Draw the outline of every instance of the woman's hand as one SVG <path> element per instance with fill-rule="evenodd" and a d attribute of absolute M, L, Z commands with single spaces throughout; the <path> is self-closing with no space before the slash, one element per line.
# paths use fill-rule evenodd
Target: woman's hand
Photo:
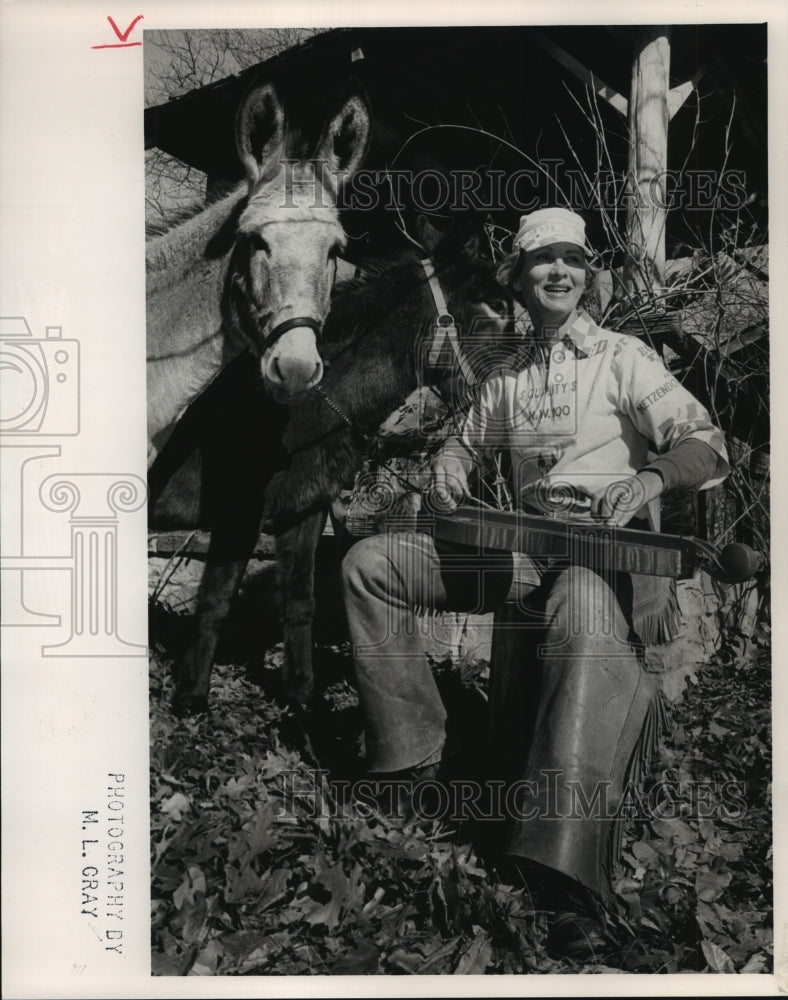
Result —
<path fill-rule="evenodd" d="M 658 472 L 644 470 L 636 475 L 610 483 L 603 489 L 591 495 L 591 513 L 595 520 L 615 526 L 624 526 L 647 503 L 659 496 L 663 491 L 663 480 Z"/>
<path fill-rule="evenodd" d="M 463 498 L 470 495 L 466 471 L 462 462 L 454 455 L 450 453 L 439 453 L 433 461 L 431 471 L 431 478 L 429 488 L 430 506 L 434 511 L 452 512 Z"/>

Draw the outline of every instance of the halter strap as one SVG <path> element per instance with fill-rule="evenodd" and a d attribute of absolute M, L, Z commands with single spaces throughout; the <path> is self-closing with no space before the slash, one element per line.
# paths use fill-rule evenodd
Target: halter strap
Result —
<path fill-rule="evenodd" d="M 436 329 L 428 356 L 428 364 L 434 368 L 437 364 L 445 342 L 447 341 L 451 347 L 456 360 L 468 386 L 474 386 L 477 380 L 469 362 L 461 350 L 454 318 L 449 312 L 445 298 L 432 262 L 428 259 L 421 259 L 420 262 L 425 272 L 433 298 L 438 315 Z"/>
<path fill-rule="evenodd" d="M 322 324 L 317 320 L 311 317 L 294 317 L 277 324 L 263 342 L 264 349 L 267 350 L 271 347 L 286 333 L 290 330 L 299 327 L 307 327 L 313 329 L 316 335 L 316 338 L 320 338 L 322 331 Z"/>

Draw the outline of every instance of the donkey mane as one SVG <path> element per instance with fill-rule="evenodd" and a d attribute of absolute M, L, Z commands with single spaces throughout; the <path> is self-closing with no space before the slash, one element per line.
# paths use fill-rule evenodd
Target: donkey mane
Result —
<path fill-rule="evenodd" d="M 146 222 L 146 242 L 165 235 L 191 219 L 205 210 L 206 206 L 204 201 L 197 199 L 187 204 L 179 206 L 173 209 L 165 216 L 159 219 Z"/>
<path fill-rule="evenodd" d="M 146 269 L 149 291 L 156 290 L 160 281 L 166 285 L 172 282 L 178 274 L 186 273 L 200 258 L 224 256 L 220 252 L 208 253 L 205 249 L 213 245 L 216 237 L 230 227 L 234 229 L 239 211 L 244 201 L 244 185 L 238 185 L 230 195 L 189 215 L 160 235 L 153 236 L 146 243 Z M 224 252 L 229 252 L 232 244 L 229 238 Z"/>
<path fill-rule="evenodd" d="M 415 256 L 409 256 L 393 265 L 374 273 L 348 279 L 335 287 L 325 331 L 326 342 L 324 351 L 329 360 L 361 339 L 377 337 L 377 328 L 371 317 L 384 317 L 394 309 L 402 308 L 402 300 L 426 282 L 424 272 L 418 265 Z"/>
<path fill-rule="evenodd" d="M 385 326 L 385 318 L 403 309 L 403 300 L 422 289 L 426 292 L 427 278 L 420 260 L 428 258 L 427 251 L 420 255 L 411 249 L 397 261 L 374 261 L 361 265 L 362 274 L 358 277 L 350 278 L 335 286 L 331 309 L 325 328 L 325 355 L 330 360 L 362 338 L 373 338 L 380 335 L 377 328 Z M 439 247 L 430 260 L 438 279 L 454 281 L 454 273 L 494 276 L 494 265 L 485 258 L 442 254 Z M 422 325 L 429 326 L 434 317 L 425 311 Z M 406 339 L 397 338 L 407 351 L 412 346 Z M 370 320 L 373 316 L 381 318 L 376 325 Z"/>

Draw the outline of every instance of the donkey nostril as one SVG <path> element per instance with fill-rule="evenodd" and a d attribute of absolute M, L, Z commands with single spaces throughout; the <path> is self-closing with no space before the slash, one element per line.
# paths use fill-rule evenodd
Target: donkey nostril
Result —
<path fill-rule="evenodd" d="M 275 357 L 273 360 L 273 364 L 272 366 L 275 374 L 277 378 L 280 382 L 284 382 L 285 380 L 279 365 L 279 358 Z"/>
<path fill-rule="evenodd" d="M 314 369 L 313 373 L 308 382 L 309 389 L 310 388 L 318 384 L 322 379 L 324 367 L 323 363 L 319 358 Z"/>

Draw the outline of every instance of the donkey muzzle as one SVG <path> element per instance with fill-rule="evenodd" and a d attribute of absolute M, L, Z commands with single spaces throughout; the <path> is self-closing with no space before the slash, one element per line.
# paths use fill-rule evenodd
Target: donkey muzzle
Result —
<path fill-rule="evenodd" d="M 301 395 L 319 383 L 323 374 L 323 365 L 317 346 L 323 324 L 311 317 L 293 317 L 276 325 L 264 342 L 264 352 L 261 364 L 262 375 L 273 397 L 279 402 L 287 402 Z"/>

